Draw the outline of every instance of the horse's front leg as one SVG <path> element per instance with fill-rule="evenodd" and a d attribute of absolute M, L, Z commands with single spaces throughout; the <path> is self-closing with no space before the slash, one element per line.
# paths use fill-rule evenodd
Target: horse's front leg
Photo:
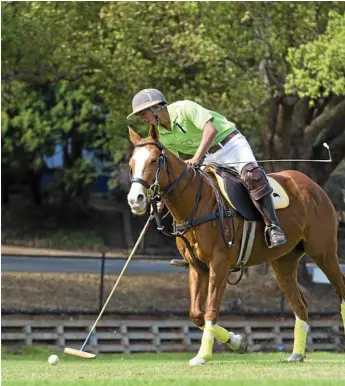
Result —
<path fill-rule="evenodd" d="M 204 309 L 207 295 L 208 285 L 208 276 L 209 276 L 207 272 L 198 271 L 194 266 L 190 264 L 189 273 L 189 280 L 191 301 L 190 308 L 190 313 L 189 315 L 192 320 L 199 328 L 203 329 L 205 324 L 205 320 L 203 310 Z"/>
<path fill-rule="evenodd" d="M 244 352 L 246 343 L 244 338 L 240 336 L 228 331 L 217 324 L 217 321 L 220 307 L 223 294 L 226 286 L 229 268 L 226 256 L 219 254 L 211 262 L 210 267 L 207 303 L 205 313 L 205 325 L 202 327 L 203 333 L 201 344 L 198 354 L 194 358 L 189 361 L 189 365 L 192 366 L 204 365 L 212 358 L 214 339 L 216 339 L 222 343 L 226 343 L 235 351 L 239 353 Z"/>

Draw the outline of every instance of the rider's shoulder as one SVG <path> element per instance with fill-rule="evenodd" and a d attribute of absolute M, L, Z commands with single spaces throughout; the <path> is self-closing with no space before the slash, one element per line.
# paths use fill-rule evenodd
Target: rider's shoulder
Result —
<path fill-rule="evenodd" d="M 179 100 L 169 105 L 170 108 L 182 112 L 182 111 L 186 111 L 197 108 L 197 107 L 201 106 L 195 102 L 190 100 Z"/>

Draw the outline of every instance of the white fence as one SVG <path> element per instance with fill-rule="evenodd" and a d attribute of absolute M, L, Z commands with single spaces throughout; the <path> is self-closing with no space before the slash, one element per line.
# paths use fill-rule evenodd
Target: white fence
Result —
<path fill-rule="evenodd" d="M 201 331 L 188 319 L 161 319 L 149 317 L 145 318 L 127 318 L 122 320 L 110 319 L 107 315 L 99 323 L 87 346 L 87 350 L 97 354 L 102 353 L 165 352 L 198 351 L 201 337 Z M 63 316 L 46 316 L 34 317 L 26 316 L 2 315 L 1 337 L 3 345 L 39 345 L 57 348 L 71 347 L 79 349 L 84 341 L 94 321 L 94 316 L 77 317 Z M 284 350 L 291 351 L 293 342 L 294 319 L 280 320 L 264 318 L 249 319 L 239 318 L 222 318 L 219 323 L 226 328 L 236 333 L 244 333 L 248 335 L 250 352 L 259 351 L 271 351 Z M 307 350 L 312 351 L 335 351 L 344 350 L 344 331 L 342 322 L 340 318 L 334 319 L 329 318 L 324 320 L 313 320 L 309 322 L 311 327 L 308 338 Z M 225 345 L 215 344 L 215 351 L 221 351 L 225 350 Z"/>

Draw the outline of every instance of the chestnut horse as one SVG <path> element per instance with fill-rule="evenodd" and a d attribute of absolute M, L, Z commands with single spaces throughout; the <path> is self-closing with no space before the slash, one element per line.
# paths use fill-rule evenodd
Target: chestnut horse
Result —
<path fill-rule="evenodd" d="M 297 171 L 288 170 L 269 175 L 283 186 L 289 197 L 290 203 L 288 207 L 277 211 L 281 226 L 287 238 L 287 243 L 272 249 L 267 248 L 264 237 L 264 223 L 258 222 L 252 251 L 246 266 L 252 266 L 268 262 L 272 267 L 279 286 L 289 302 L 296 317 L 294 333 L 295 335 L 293 352 L 287 360 L 300 363 L 304 358 L 308 327 L 308 305 L 297 283 L 297 267 L 302 256 L 307 253 L 324 273 L 332 284 L 341 304 L 341 313 L 345 324 L 345 278 L 340 269 L 337 253 L 337 221 L 335 209 L 323 189 L 305 175 Z M 185 235 L 196 258 L 209 268 L 206 272 L 194 264 L 190 251 L 181 239 L 177 239 L 177 246 L 180 253 L 189 263 L 189 280 L 191 300 L 190 309 L 190 318 L 203 332 L 199 353 L 189 361 L 190 366 L 202 365 L 211 359 L 214 339 L 226 344 L 236 352 L 244 352 L 246 348 L 246 337 L 228 331 L 217 324 L 221 301 L 226 286 L 229 270 L 236 264 L 240 250 L 244 218 L 237 214 L 234 218 L 235 246 L 231 248 L 226 247 L 222 241 L 220 233 L 220 220 L 208 221 L 188 229 Z M 128 201 L 133 213 L 143 215 L 151 201 L 147 194 L 153 187 L 159 190 L 176 223 L 182 223 L 188 220 L 193 211 L 195 219 L 213 213 L 216 205 L 216 196 L 210 185 L 203 183 L 199 204 L 195 207 L 196 198 L 202 177 L 196 170 L 187 167 L 185 162 L 167 149 L 159 141 L 159 132 L 155 126 L 151 126 L 148 138 L 143 139 L 129 127 L 130 140 L 135 146 L 130 162 L 132 181 Z"/>

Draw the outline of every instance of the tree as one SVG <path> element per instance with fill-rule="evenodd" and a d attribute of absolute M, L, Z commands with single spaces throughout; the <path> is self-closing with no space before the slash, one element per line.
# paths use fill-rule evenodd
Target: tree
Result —
<path fill-rule="evenodd" d="M 61 81 L 56 85 L 26 85 L 13 80 L 3 88 L 3 95 L 4 107 L 2 113 L 2 147 L 3 151 L 2 168 L 4 175 L 17 174 L 29 176 L 31 182 L 39 183 L 39 178 L 46 169 L 45 162 L 45 157 L 53 155 L 57 145 L 61 145 L 63 150 L 63 168 L 55 172 L 55 182 L 53 189 L 60 192 L 60 196 L 65 200 L 71 197 L 88 197 L 88 187 L 93 183 L 96 176 L 95 169 L 90 162 L 83 158 L 83 150 L 103 149 L 107 140 L 105 129 L 105 120 L 107 111 L 102 100 L 97 94 L 94 86 L 73 83 L 73 88 L 67 81 Z M 34 187 L 35 203 L 40 204 L 38 186 Z"/>
<path fill-rule="evenodd" d="M 304 147 L 312 145 L 315 150 L 314 154 L 318 156 L 317 150 L 324 141 L 328 142 L 332 150 L 334 162 L 330 168 L 340 165 L 340 161 L 345 159 L 345 131 L 344 127 L 345 111 L 345 15 L 334 12 L 329 12 L 329 21 L 325 33 L 317 37 L 314 41 L 304 44 L 297 48 L 290 48 L 287 59 L 291 65 L 291 72 L 287 78 L 287 90 L 298 95 L 300 99 L 308 101 L 308 107 L 313 113 L 303 132 Z M 327 180 L 324 170 L 316 167 L 312 174 L 321 184 Z"/>
<path fill-rule="evenodd" d="M 343 118 L 344 79 L 343 62 L 345 64 L 343 31 L 344 3 L 267 3 L 192 2 L 183 4 L 167 3 L 108 3 L 102 11 L 107 47 L 111 47 L 110 63 L 112 68 L 116 68 L 117 84 L 127 85 L 127 101 L 141 88 L 152 86 L 163 89 L 170 101 L 181 98 L 193 99 L 232 118 L 248 136 L 255 149 L 264 158 L 319 158 L 328 157 L 321 143 L 329 140 L 334 162 L 321 168 L 314 164 L 274 164 L 275 168 L 297 168 L 309 175 L 322 185 L 344 157 Z M 331 66 L 335 81 L 329 83 L 326 97 L 325 92 L 312 95 L 303 90 L 308 79 L 317 78 L 312 87 L 321 88 L 326 79 Z M 303 61 L 307 50 L 314 46 L 319 50 L 332 40 L 333 48 L 328 51 L 327 57 L 314 55 L 314 62 L 308 59 L 307 66 Z M 113 100 L 121 114 L 125 111 L 124 98 Z M 122 23 L 125 14 L 127 23 Z M 338 57 L 333 61 L 335 51 Z M 308 65 L 313 67 L 307 71 Z"/>
<path fill-rule="evenodd" d="M 247 135 L 259 158 L 291 158 L 324 157 L 322 141 L 330 141 L 334 161 L 321 169 L 312 164 L 275 164 L 275 168 L 300 168 L 322 185 L 343 158 L 344 146 L 342 129 L 344 94 L 344 59 L 343 19 L 345 4 L 332 2 L 308 2 L 304 3 L 272 2 L 244 3 L 232 2 L 100 2 L 78 3 L 27 2 L 2 4 L 3 16 L 3 74 L 5 80 L 22 82 L 26 84 L 51 85 L 67 82 L 70 90 L 83 84 L 94 88 L 109 112 L 106 125 L 109 135 L 106 147 L 120 159 L 128 150 L 125 118 L 129 111 L 131 98 L 139 90 L 146 87 L 160 88 L 170 101 L 185 98 L 194 100 L 229 117 Z M 327 84 L 327 73 L 332 75 Z"/>

